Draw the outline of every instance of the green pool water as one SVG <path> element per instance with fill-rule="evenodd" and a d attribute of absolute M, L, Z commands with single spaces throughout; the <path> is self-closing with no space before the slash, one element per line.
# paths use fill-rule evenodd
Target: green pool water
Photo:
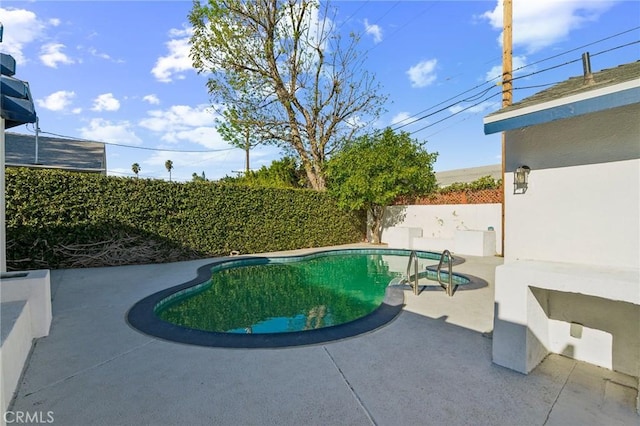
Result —
<path fill-rule="evenodd" d="M 402 267 L 407 265 L 407 255 L 363 254 L 341 254 L 304 257 L 296 260 L 270 259 L 234 261 L 213 269 L 210 281 L 176 294 L 159 303 L 155 310 L 157 316 L 165 321 L 185 327 L 199 330 L 232 333 L 275 333 L 299 331 L 327 327 L 352 321 L 371 313 L 383 302 L 386 288 L 392 279 L 401 275 Z"/>

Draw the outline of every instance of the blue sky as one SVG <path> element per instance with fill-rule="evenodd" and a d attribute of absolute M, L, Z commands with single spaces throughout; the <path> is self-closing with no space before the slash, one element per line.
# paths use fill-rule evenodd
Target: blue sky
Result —
<path fill-rule="evenodd" d="M 193 172 L 214 180 L 244 168 L 244 151 L 225 144 L 215 130 L 215 115 L 205 86 L 206 76 L 196 74 L 188 58 L 190 30 L 187 17 L 192 1 L 3 1 L 0 5 L 0 20 L 4 26 L 4 39 L 0 51 L 13 55 L 17 61 L 17 77 L 30 83 L 42 132 L 132 146 L 107 145 L 107 164 L 110 175 L 131 176 L 131 163 L 138 162 L 142 168 L 140 177 L 169 178 L 163 163 L 168 159 L 174 161 L 173 179 L 190 180 Z M 427 141 L 427 150 L 439 152 L 436 171 L 500 163 L 500 135 L 484 136 L 482 117 L 500 108 L 500 89 L 494 82 L 483 84 L 501 73 L 501 3 L 490 1 L 334 1 L 334 22 L 341 32 L 361 34 L 360 50 L 367 55 L 367 69 L 375 74 L 389 98 L 375 127 L 400 126 L 408 116 L 429 116 L 401 128 L 420 141 Z M 582 1 L 514 0 L 514 68 L 519 68 L 514 83 L 514 102 L 555 83 L 582 73 L 581 53 L 590 51 L 594 71 L 640 59 L 640 21 L 640 1 Z M 282 156 L 276 147 L 259 147 L 251 152 L 252 168 L 258 168 Z M 19 126 L 11 130 L 30 134 L 34 126 Z"/>

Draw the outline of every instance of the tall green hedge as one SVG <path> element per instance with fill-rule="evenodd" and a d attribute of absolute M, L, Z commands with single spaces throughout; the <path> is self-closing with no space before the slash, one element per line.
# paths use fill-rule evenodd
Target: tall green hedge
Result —
<path fill-rule="evenodd" d="M 83 248 L 101 247 L 99 251 L 122 250 L 117 241 L 125 241 L 129 253 L 136 253 L 136 246 L 149 248 L 149 241 L 158 254 L 152 261 L 164 261 L 229 254 L 234 249 L 243 254 L 350 243 L 362 240 L 364 226 L 360 217 L 339 210 L 328 194 L 307 190 L 260 188 L 210 182 L 173 183 L 160 180 L 123 178 L 50 170 L 19 169 L 9 168 L 6 174 L 7 264 L 13 269 L 73 267 L 68 254 Z M 101 261 L 105 264 L 138 263 L 133 255 L 131 260 Z M 96 254 L 96 263 L 82 266 L 96 266 L 102 263 Z"/>

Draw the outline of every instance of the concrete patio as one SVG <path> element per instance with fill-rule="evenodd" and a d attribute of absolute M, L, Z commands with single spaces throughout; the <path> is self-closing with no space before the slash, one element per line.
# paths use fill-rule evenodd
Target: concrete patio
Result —
<path fill-rule="evenodd" d="M 503 261 L 496 257 L 466 257 L 466 263 L 456 266 L 454 271 L 475 275 L 490 283 L 486 287 L 460 291 L 451 299 L 442 290 L 424 291 L 417 297 L 405 290 L 405 309 L 394 321 L 374 332 L 345 340 L 313 346 L 278 349 L 223 349 L 198 347 L 157 340 L 128 327 L 124 317 L 133 303 L 154 292 L 192 279 L 197 269 L 211 259 L 168 264 L 51 271 L 53 318 L 50 336 L 37 340 L 10 411 L 38 413 L 60 425 L 192 425 L 209 424 L 232 425 L 298 424 L 329 425 L 638 425 L 640 418 L 636 412 L 637 379 L 557 355 L 550 355 L 528 376 L 491 364 L 491 353 L 494 304 L 493 293 L 494 268 Z"/>

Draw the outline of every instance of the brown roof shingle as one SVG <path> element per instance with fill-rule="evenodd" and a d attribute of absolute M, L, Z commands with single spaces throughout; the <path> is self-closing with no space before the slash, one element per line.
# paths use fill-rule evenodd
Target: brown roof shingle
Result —
<path fill-rule="evenodd" d="M 530 106 L 547 102 L 573 95 L 637 79 L 640 79 L 640 61 L 620 65 L 614 68 L 606 69 L 600 71 L 592 74 L 593 78 L 593 84 L 586 84 L 584 75 L 573 77 L 563 82 L 557 84 L 509 106 L 501 109 L 489 115 L 490 116 L 507 112 Z"/>

